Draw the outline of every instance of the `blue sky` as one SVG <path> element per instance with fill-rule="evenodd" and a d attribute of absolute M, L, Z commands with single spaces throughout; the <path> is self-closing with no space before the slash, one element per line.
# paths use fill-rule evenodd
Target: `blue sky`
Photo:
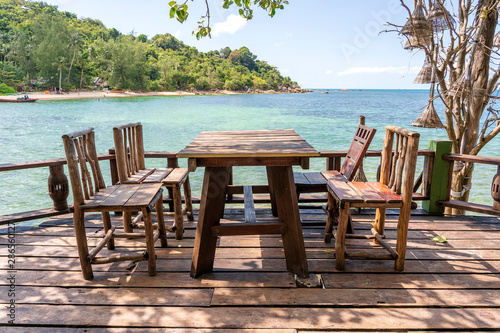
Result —
<path fill-rule="evenodd" d="M 236 7 L 226 10 L 221 7 L 222 1 L 209 0 L 211 15 L 212 37 L 198 41 L 191 33 L 200 17 L 205 11 L 205 0 L 188 1 L 190 16 L 184 25 L 169 17 L 168 0 L 139 1 L 135 0 L 53 0 L 45 1 L 50 4 L 58 6 L 59 10 L 75 13 L 79 18 L 87 17 L 100 20 L 109 28 L 113 27 L 126 34 L 133 31 L 135 35 L 144 34 L 151 38 L 156 34 L 171 33 L 186 44 L 195 47 L 200 51 L 219 50 L 227 46 L 234 49 L 246 46 L 261 59 L 277 67 L 283 75 L 289 76 L 304 88 L 355 89 L 426 89 L 429 85 L 413 84 L 414 79 L 423 63 L 424 57 L 422 52 L 411 52 L 403 49 L 401 40 L 397 33 L 378 33 L 389 28 L 383 24 L 389 22 L 402 25 L 406 22 L 407 13 L 400 5 L 400 0 L 377 1 L 369 0 L 346 1 L 330 0 L 289 0 L 290 4 L 271 19 L 263 9 L 255 8 L 253 20 L 245 21 L 238 16 Z"/>

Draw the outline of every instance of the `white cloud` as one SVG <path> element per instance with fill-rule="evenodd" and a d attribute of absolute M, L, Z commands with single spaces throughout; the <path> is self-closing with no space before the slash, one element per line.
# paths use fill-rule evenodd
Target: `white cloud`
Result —
<path fill-rule="evenodd" d="M 212 30 L 211 34 L 215 37 L 219 36 L 218 35 L 226 33 L 233 34 L 237 31 L 241 29 L 247 24 L 247 20 L 244 18 L 238 15 L 231 14 L 227 18 L 225 22 L 221 22 L 214 24 Z"/>
<path fill-rule="evenodd" d="M 290 69 L 284 68 L 286 69 L 282 69 L 280 70 L 281 74 L 288 74 L 290 71 Z"/>
<path fill-rule="evenodd" d="M 324 73 L 327 75 L 329 75 L 333 73 L 333 70 L 328 70 Z"/>
<path fill-rule="evenodd" d="M 353 67 L 337 73 L 339 76 L 343 76 L 359 74 L 380 74 L 384 73 L 393 74 L 399 74 L 403 75 L 413 73 L 418 73 L 420 69 L 419 67 L 409 67 L 405 66 L 397 67 L 390 66 L 386 67 Z"/>
<path fill-rule="evenodd" d="M 181 32 L 182 31 L 178 30 L 175 32 L 170 34 L 174 37 L 177 38 L 179 38 L 181 36 Z"/>

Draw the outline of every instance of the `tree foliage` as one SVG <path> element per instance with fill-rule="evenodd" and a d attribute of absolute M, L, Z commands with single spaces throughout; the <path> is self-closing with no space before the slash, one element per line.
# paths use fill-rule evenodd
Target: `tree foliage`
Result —
<path fill-rule="evenodd" d="M 227 47 L 219 51 L 199 52 L 196 48 L 186 45 L 168 33 L 156 35 L 150 39 L 145 35 L 135 37 L 131 34 L 125 35 L 113 28 L 106 28 L 102 22 L 88 18 L 82 19 L 71 13 L 58 11 L 57 7 L 51 6 L 43 2 L 32 2 L 24 1 L 25 8 L 20 0 L 0 0 L 0 81 L 19 89 L 51 89 L 58 86 L 63 89 L 92 88 L 107 86 L 118 89 L 139 90 L 216 89 L 247 90 L 255 87 L 262 90 L 295 88 L 299 86 L 289 78 L 281 76 L 277 69 L 260 60 L 246 46 L 234 51 Z M 234 53 L 239 55 L 233 59 L 230 55 Z"/>

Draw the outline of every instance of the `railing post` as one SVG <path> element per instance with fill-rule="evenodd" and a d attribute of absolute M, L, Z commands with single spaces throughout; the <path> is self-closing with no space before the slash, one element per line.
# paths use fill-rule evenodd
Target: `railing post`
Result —
<path fill-rule="evenodd" d="M 110 165 L 110 168 L 111 182 L 113 186 L 119 182 L 119 178 L 118 173 L 117 164 L 115 152 L 115 148 L 113 147 L 108 150 L 108 153 L 113 156 L 109 161 Z"/>
<path fill-rule="evenodd" d="M 48 189 L 49 195 L 53 202 L 54 206 L 54 210 L 59 211 L 63 211 L 68 209 L 67 198 L 69 194 L 69 188 L 68 179 L 64 172 L 64 168 L 62 164 L 60 165 L 53 165 L 49 166 Z"/>
<path fill-rule="evenodd" d="M 444 207 L 438 205 L 436 201 L 445 200 L 448 196 L 449 183 L 451 182 L 451 176 L 449 173 L 451 161 L 444 160 L 441 156 L 451 154 L 452 142 L 448 140 L 430 140 L 428 148 L 434 151 L 435 155 L 432 170 L 429 170 L 430 174 L 429 184 L 430 182 L 430 191 L 429 195 L 430 199 L 422 202 L 422 208 L 429 213 L 444 213 Z"/>

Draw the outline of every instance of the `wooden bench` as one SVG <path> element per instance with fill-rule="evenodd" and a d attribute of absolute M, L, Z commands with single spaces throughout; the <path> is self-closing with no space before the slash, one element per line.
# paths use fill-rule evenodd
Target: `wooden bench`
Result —
<path fill-rule="evenodd" d="M 339 271 L 345 269 L 345 240 L 349 217 L 349 208 L 354 207 L 365 207 L 377 209 L 372 231 L 375 242 L 383 246 L 389 252 L 389 256 L 375 256 L 369 251 L 355 253 L 349 252 L 349 256 L 360 256 L 372 258 L 391 258 L 395 260 L 395 270 L 404 270 L 408 226 L 411 213 L 411 208 L 419 139 L 419 133 L 395 126 L 387 126 L 382 155 L 380 182 L 353 182 L 340 173 L 331 172 L 325 172 L 325 177 L 329 177 L 327 184 L 328 192 L 328 213 L 327 228 L 333 228 L 334 221 L 338 218 L 338 224 L 335 236 L 335 247 L 336 267 Z M 397 229 L 397 242 L 395 251 L 383 240 L 385 220 L 385 213 L 387 208 L 399 208 L 400 212 Z"/>
<path fill-rule="evenodd" d="M 99 165 L 95 145 L 95 140 L 93 128 L 63 135 L 63 140 L 68 166 L 74 202 L 73 219 L 78 250 L 83 276 L 87 280 L 93 278 L 92 264 L 102 264 L 127 260 L 133 261 L 148 260 L 148 275 L 156 275 L 156 261 L 154 245 L 155 241 L 160 237 L 162 248 L 167 246 L 166 230 L 163 218 L 162 193 L 161 184 L 125 184 L 106 187 L 102 175 Z M 145 228 L 143 234 L 115 234 L 116 228 L 111 225 L 110 211 L 119 211 L 130 214 L 134 212 L 142 212 Z M 103 257 L 96 257 L 106 244 L 109 250 L 114 249 L 114 238 L 139 237 L 146 238 L 146 252 L 138 254 L 124 254 L 120 253 Z M 85 226 L 84 214 L 88 212 L 100 212 L 102 216 L 105 235 L 101 242 L 89 251 Z M 151 212 L 154 206 L 159 213 L 156 233 L 153 231 L 152 216 Z"/>

